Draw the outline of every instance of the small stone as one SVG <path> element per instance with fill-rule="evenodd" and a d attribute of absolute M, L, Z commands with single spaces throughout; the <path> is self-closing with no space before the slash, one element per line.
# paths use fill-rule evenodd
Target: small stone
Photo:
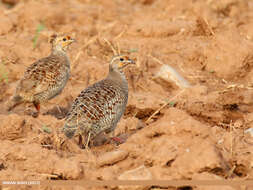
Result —
<path fill-rule="evenodd" d="M 143 165 L 139 167 L 131 170 L 129 170 L 125 172 L 118 177 L 118 180 L 150 180 L 152 179 L 152 175 L 150 171 Z"/>
<path fill-rule="evenodd" d="M 98 166 L 101 166 L 99 167 L 106 165 L 112 165 L 127 158 L 128 154 L 128 152 L 127 151 L 119 150 L 115 150 L 117 151 L 108 152 L 103 155 L 100 157 L 99 158 L 97 162 Z"/>
<path fill-rule="evenodd" d="M 251 137 L 253 137 L 253 128 L 250 128 L 244 131 L 244 133 L 246 133 L 250 134 Z"/>
<path fill-rule="evenodd" d="M 58 176 L 61 176 L 66 179 L 72 179 L 70 180 L 76 179 L 80 179 L 81 176 L 83 172 L 81 167 L 79 163 L 76 162 L 76 160 L 63 159 L 62 162 L 56 162 L 52 173 Z"/>
<path fill-rule="evenodd" d="M 175 89 L 180 88 L 188 88 L 190 85 L 188 81 L 182 76 L 172 67 L 168 65 L 162 65 L 160 69 L 156 74 L 153 79 L 156 82 L 165 88 L 171 88 L 171 87 Z"/>
<path fill-rule="evenodd" d="M 125 172 L 118 177 L 118 180 L 150 180 L 152 179 L 152 175 L 150 171 L 143 165 L 139 167 L 131 170 L 129 170 Z M 123 190 L 131 190 L 146 189 L 151 188 L 148 186 L 144 186 L 146 187 L 140 186 L 120 186 L 119 188 Z"/>
<path fill-rule="evenodd" d="M 116 136 L 127 133 L 127 132 L 131 131 L 135 131 L 145 127 L 145 123 L 144 123 L 140 120 L 139 119 L 134 117 L 129 117 L 131 118 L 122 119 L 119 124 L 115 130 L 115 136 Z"/>

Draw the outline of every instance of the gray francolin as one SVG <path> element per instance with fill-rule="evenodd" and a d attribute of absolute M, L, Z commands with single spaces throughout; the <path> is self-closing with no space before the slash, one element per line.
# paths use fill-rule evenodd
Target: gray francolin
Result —
<path fill-rule="evenodd" d="M 75 100 L 73 104 L 71 109 L 67 115 L 63 131 L 68 138 L 72 138 L 75 134 L 79 136 L 79 144 L 81 140 L 81 145 L 84 138 L 87 146 L 90 140 L 94 139 L 95 137 L 103 132 L 108 133 L 113 132 L 117 124 L 125 111 L 126 106 L 128 99 L 128 83 L 124 74 L 123 69 L 130 64 L 134 64 L 134 61 L 123 55 L 119 55 L 113 57 L 109 65 L 109 72 L 106 78 L 90 86 L 81 92 Z"/>
<path fill-rule="evenodd" d="M 42 58 L 35 62 L 26 69 L 24 75 L 18 83 L 14 96 L 11 99 L 8 104 L 8 111 L 12 110 L 13 108 L 22 103 L 26 103 L 28 102 L 33 104 L 37 110 L 36 117 L 39 113 L 40 109 L 40 104 L 49 100 L 61 93 L 67 82 L 69 78 L 70 72 L 70 62 L 68 57 L 66 51 L 71 43 L 76 41 L 67 35 L 52 35 L 50 42 L 52 46 L 51 53 L 48 57 Z"/>

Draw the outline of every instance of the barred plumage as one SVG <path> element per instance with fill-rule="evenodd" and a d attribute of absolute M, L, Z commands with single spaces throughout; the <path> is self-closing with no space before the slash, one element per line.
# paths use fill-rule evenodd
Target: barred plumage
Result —
<path fill-rule="evenodd" d="M 66 118 L 66 122 L 63 128 L 65 135 L 70 138 L 77 134 L 83 136 L 83 137 L 92 139 L 102 132 L 108 133 L 114 130 L 118 122 L 122 116 L 125 110 L 128 98 L 128 86 L 127 81 L 123 72 L 123 68 L 130 64 L 135 63 L 126 56 L 115 56 L 110 63 L 108 76 L 104 79 L 90 86 L 81 92 L 74 102 L 71 109 Z"/>
<path fill-rule="evenodd" d="M 70 68 L 70 62 L 68 57 L 66 51 L 68 47 L 74 40 L 69 36 L 58 36 L 54 35 L 51 40 L 52 46 L 52 50 L 50 55 L 35 62 L 28 67 L 18 84 L 14 95 L 10 101 L 8 107 L 9 111 L 18 105 L 25 102 L 29 102 L 33 103 L 39 112 L 40 107 L 40 103 L 44 102 L 55 97 L 56 96 L 61 93 L 67 82 L 69 78 Z"/>

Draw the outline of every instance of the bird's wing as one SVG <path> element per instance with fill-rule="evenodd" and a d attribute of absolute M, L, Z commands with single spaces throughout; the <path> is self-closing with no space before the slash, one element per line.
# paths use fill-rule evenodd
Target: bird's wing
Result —
<path fill-rule="evenodd" d="M 19 87 L 20 91 L 27 93 L 28 92 L 34 94 L 38 94 L 44 91 L 48 90 L 48 89 L 50 85 L 54 85 L 56 83 L 56 79 L 58 78 L 60 74 L 60 70 L 54 68 L 58 68 L 60 64 L 60 60 L 56 57 L 47 57 L 39 60 L 35 62 L 27 68 L 23 78 L 20 80 Z"/>

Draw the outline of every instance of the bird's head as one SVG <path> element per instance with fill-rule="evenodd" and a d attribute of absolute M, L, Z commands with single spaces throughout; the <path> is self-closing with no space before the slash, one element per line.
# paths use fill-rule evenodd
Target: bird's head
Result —
<path fill-rule="evenodd" d="M 125 67 L 132 64 L 135 64 L 135 61 L 129 58 L 128 56 L 124 55 L 116 55 L 118 56 L 114 56 L 111 61 L 110 64 L 110 69 L 113 69 L 111 70 L 122 72 Z"/>
<path fill-rule="evenodd" d="M 51 43 L 54 50 L 65 51 L 68 49 L 69 45 L 73 43 L 76 40 L 70 37 L 72 36 L 66 35 L 57 35 L 55 34 L 51 36 L 50 43 Z"/>

